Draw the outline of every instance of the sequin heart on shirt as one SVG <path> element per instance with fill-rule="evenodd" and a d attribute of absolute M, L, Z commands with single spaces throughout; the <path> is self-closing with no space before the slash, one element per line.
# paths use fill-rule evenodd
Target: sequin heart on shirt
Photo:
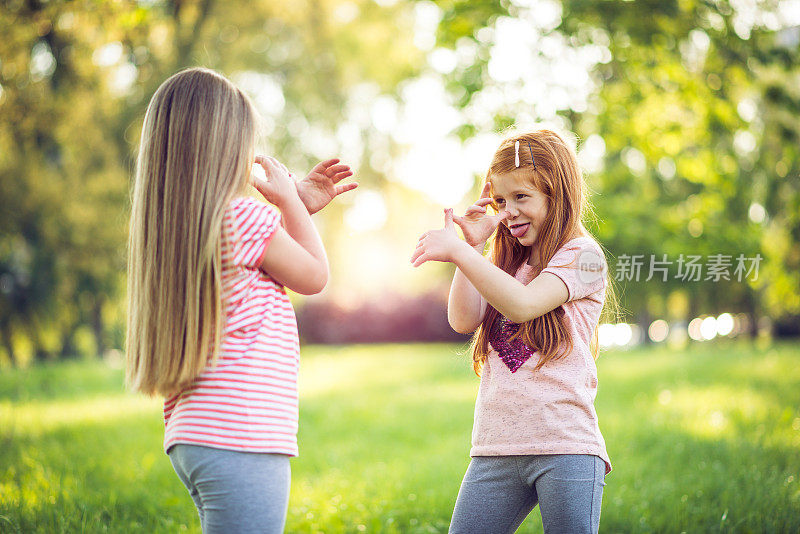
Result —
<path fill-rule="evenodd" d="M 511 322 L 504 316 L 498 315 L 489 334 L 489 341 L 493 349 L 497 351 L 500 358 L 509 369 L 513 373 L 521 367 L 535 352 L 519 336 L 513 339 L 510 339 L 517 331 L 520 325 Z"/>

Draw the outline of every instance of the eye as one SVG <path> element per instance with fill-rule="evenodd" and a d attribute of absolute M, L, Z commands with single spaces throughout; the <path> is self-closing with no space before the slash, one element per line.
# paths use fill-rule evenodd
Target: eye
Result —
<path fill-rule="evenodd" d="M 497 197 L 494 200 L 495 204 L 500 205 L 505 204 L 505 200 L 503 198 Z"/>
<path fill-rule="evenodd" d="M 528 195 L 520 193 L 521 194 L 517 194 L 517 200 L 522 200 L 528 197 Z"/>

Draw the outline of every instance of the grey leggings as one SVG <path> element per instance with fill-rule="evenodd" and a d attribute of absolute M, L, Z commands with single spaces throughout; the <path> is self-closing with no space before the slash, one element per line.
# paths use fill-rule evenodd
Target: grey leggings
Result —
<path fill-rule="evenodd" d="M 539 504 L 545 533 L 598 533 L 600 512 L 605 473 L 605 463 L 599 457 L 591 455 L 534 455 L 521 456 L 473 457 L 464 477 L 457 499 L 450 527 L 450 533 L 488 534 L 514 533 L 535 506 Z"/>
<path fill-rule="evenodd" d="M 223 533 L 283 533 L 287 511 L 290 485 L 290 465 L 288 456 L 278 454 L 248 453 L 182 444 L 170 448 L 168 454 L 178 476 L 187 488 L 197 508 L 204 534 Z"/>

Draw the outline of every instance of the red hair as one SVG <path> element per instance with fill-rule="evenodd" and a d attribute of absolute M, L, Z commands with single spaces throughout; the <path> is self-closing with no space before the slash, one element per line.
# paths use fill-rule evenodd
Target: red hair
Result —
<path fill-rule="evenodd" d="M 589 235 L 582 223 L 585 200 L 585 187 L 575 154 L 559 135 L 549 130 L 542 130 L 509 138 L 503 141 L 493 157 L 486 180 L 523 168 L 531 183 L 548 198 L 547 216 L 538 234 L 537 245 L 541 264 L 536 269 L 537 275 L 566 242 L 577 237 Z M 541 357 L 534 370 L 539 369 L 548 362 L 564 356 L 572 350 L 573 342 L 564 320 L 565 310 L 560 306 L 550 312 L 520 325 L 513 337 L 520 337 L 530 347 L 540 352 Z M 491 243 L 490 258 L 493 263 L 513 276 L 521 265 L 530 258 L 531 248 L 520 244 L 505 225 L 499 225 Z M 473 338 L 472 348 L 474 372 L 479 375 L 489 353 L 489 332 L 500 314 L 495 308 L 488 306 L 486 313 Z M 519 141 L 519 151 L 515 150 L 515 143 Z M 594 349 L 596 357 L 596 331 Z"/>

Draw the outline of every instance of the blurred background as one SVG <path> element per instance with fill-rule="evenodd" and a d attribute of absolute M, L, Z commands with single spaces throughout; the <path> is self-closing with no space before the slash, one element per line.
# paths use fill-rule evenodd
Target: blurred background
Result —
<path fill-rule="evenodd" d="M 0 19 L 0 366 L 122 350 L 124 335 L 125 252 L 132 171 L 145 106 L 163 79 L 185 66 L 200 65 L 220 70 L 251 95 L 264 119 L 260 150 L 281 159 L 300 176 L 322 159 L 338 155 L 355 169 L 360 189 L 338 200 L 316 218 L 327 245 L 334 273 L 324 294 L 296 302 L 304 341 L 325 343 L 454 339 L 443 313 L 451 267 L 439 264 L 412 270 L 408 261 L 419 233 L 442 224 L 442 207 L 464 208 L 473 201 L 494 150 L 509 129 L 555 128 L 573 136 L 595 208 L 587 225 L 608 251 L 610 271 L 621 291 L 622 328 L 604 330 L 604 345 L 669 341 L 676 343 L 722 335 L 797 335 L 800 331 L 800 143 L 800 5 L 799 1 L 627 2 L 311 0 L 301 2 L 189 0 L 106 1 L 12 0 L 3 2 Z M 678 260 L 694 255 L 703 271 L 688 279 Z M 711 271 L 712 255 L 722 256 L 718 276 Z"/>
<path fill-rule="evenodd" d="M 600 327 L 598 412 L 613 464 L 603 504 L 603 526 L 610 532 L 799 532 L 800 521 L 800 189 L 800 0 L 447 0 L 435 1 L 363 0 L 3 0 L 0 4 L 0 532 L 199 532 L 197 513 L 158 445 L 163 436 L 159 401 L 127 393 L 122 386 L 127 228 L 135 154 L 146 104 L 160 82 L 183 67 L 201 65 L 223 72 L 251 96 L 264 119 L 259 151 L 276 156 L 301 177 L 318 161 L 337 156 L 353 167 L 360 186 L 314 216 L 331 258 L 332 280 L 322 295 L 295 299 L 302 341 L 300 457 L 294 461 L 288 532 L 445 532 L 467 459 L 476 385 L 465 341 L 447 326 L 445 304 L 453 266 L 433 263 L 414 270 L 408 262 L 421 232 L 442 226 L 445 206 L 463 210 L 474 201 L 494 150 L 508 132 L 548 127 L 569 134 L 585 173 L 592 209 L 585 224 L 605 248 L 622 309 Z M 522 531 L 541 532 L 536 511 Z"/>

